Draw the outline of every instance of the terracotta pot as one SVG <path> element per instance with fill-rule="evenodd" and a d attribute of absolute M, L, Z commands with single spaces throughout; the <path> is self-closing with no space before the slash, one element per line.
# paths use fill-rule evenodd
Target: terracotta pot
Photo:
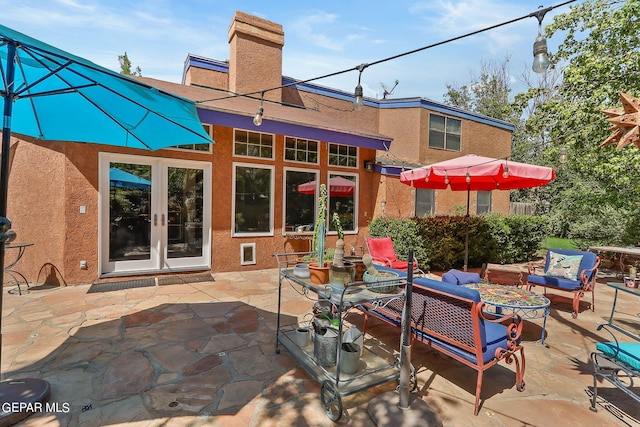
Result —
<path fill-rule="evenodd" d="M 309 263 L 308 265 L 309 269 L 311 282 L 317 284 L 329 284 L 329 266 L 319 267 L 317 263 Z"/>

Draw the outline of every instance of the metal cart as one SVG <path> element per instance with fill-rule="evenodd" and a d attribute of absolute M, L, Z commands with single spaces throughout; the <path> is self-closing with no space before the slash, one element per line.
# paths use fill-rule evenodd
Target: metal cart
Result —
<path fill-rule="evenodd" d="M 400 357 L 365 339 L 360 360 L 360 369 L 353 374 L 346 374 L 340 371 L 341 348 L 344 322 L 344 315 L 353 307 L 366 302 L 376 305 L 383 306 L 393 299 L 403 297 L 406 280 L 399 278 L 375 283 L 355 282 L 345 285 L 344 290 L 339 294 L 332 292 L 331 286 L 312 283 L 310 279 L 295 276 L 293 267 L 300 257 L 309 253 L 287 253 L 273 255 L 277 258 L 279 271 L 278 304 L 278 311 L 276 335 L 276 353 L 280 353 L 280 344 L 288 350 L 321 385 L 320 399 L 328 417 L 336 423 L 343 413 L 342 397 L 347 396 L 388 381 L 399 380 L 400 372 Z M 281 300 L 283 283 L 290 283 L 303 297 L 327 301 L 331 304 L 336 319 L 340 320 L 337 326 L 338 329 L 336 363 L 330 366 L 322 366 L 314 356 L 313 342 L 303 347 L 297 344 L 295 334 L 299 324 L 281 325 Z M 399 284 L 397 293 L 385 294 L 372 291 L 372 286 L 389 286 L 392 281 Z"/>

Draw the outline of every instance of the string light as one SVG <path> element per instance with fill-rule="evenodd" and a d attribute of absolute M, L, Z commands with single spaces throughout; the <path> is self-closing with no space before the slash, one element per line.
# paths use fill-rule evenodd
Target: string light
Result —
<path fill-rule="evenodd" d="M 264 92 L 265 91 L 261 92 L 261 98 L 260 105 L 255 116 L 253 120 L 254 125 L 257 126 L 261 126 L 262 122 L 264 109 L 263 106 L 264 96 Z"/>

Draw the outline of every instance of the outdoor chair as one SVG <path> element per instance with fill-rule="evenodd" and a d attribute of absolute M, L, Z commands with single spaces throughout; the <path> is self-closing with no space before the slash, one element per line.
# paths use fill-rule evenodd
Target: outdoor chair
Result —
<path fill-rule="evenodd" d="M 555 249 L 549 249 L 545 258 L 544 268 L 540 272 L 541 266 L 530 261 L 529 266 L 529 274 L 527 278 L 527 285 L 529 290 L 535 286 L 542 286 L 546 289 L 550 288 L 573 293 L 573 310 L 572 317 L 577 318 L 579 311 L 579 302 L 586 292 L 591 292 L 591 310 L 594 311 L 595 301 L 595 289 L 597 273 L 600 262 L 599 258 L 595 253 L 575 250 Z"/>
<path fill-rule="evenodd" d="M 395 252 L 392 240 L 390 237 L 372 237 L 364 239 L 368 249 L 368 250 L 373 260 L 374 264 L 380 265 L 397 270 L 408 271 L 409 262 L 400 260 Z M 412 264 L 413 273 L 424 274 L 424 272 L 419 269 L 417 261 L 414 256 Z"/>

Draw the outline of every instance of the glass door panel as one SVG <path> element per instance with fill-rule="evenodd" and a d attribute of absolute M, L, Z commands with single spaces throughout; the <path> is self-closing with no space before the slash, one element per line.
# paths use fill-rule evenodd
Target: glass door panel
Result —
<path fill-rule="evenodd" d="M 168 193 L 166 209 L 168 213 L 167 232 L 167 258 L 199 257 L 203 256 L 203 222 L 204 208 L 203 204 L 204 196 L 203 192 L 204 176 L 202 169 L 196 169 L 169 167 L 167 171 L 168 175 Z"/>
<path fill-rule="evenodd" d="M 151 166 L 121 163 L 111 163 L 109 171 L 109 221 L 110 225 L 109 242 L 109 261 L 147 260 L 151 259 L 151 230 L 150 211 L 152 182 L 151 177 Z"/>

